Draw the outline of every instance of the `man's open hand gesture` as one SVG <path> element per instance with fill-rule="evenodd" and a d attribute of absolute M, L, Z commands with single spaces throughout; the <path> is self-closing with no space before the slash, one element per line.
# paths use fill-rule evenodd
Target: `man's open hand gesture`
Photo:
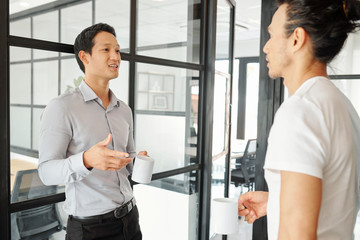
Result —
<path fill-rule="evenodd" d="M 125 152 L 121 152 L 113 150 L 111 150 L 105 147 L 111 142 L 112 138 L 112 134 L 108 134 L 107 138 L 91 147 L 90 149 L 84 152 L 83 157 L 84 164 L 86 168 L 94 168 L 102 170 L 108 170 L 113 171 L 118 170 L 124 167 L 134 159 L 129 158 L 129 154 Z"/>

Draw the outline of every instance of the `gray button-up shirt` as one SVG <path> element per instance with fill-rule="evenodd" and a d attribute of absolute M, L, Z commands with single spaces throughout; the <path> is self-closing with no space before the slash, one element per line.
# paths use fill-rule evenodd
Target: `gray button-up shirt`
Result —
<path fill-rule="evenodd" d="M 110 149 L 129 153 L 132 158 L 136 156 L 133 138 L 133 122 L 131 109 L 125 103 L 121 101 L 110 91 L 110 103 L 107 109 L 103 107 L 102 102 L 88 85 L 83 81 L 80 86 L 70 93 L 62 95 L 52 100 L 47 106 L 42 114 L 40 134 L 39 157 L 39 174 L 44 184 L 49 185 L 65 184 L 66 199 L 64 209 L 69 214 L 79 216 L 92 216 L 108 212 L 128 201 L 133 197 L 131 186 L 127 178 L 132 169 L 132 162 L 125 168 L 115 171 L 105 171 L 96 169 L 88 170 L 83 164 L 83 152 L 107 137 L 112 132 L 112 142 L 106 147 Z"/>

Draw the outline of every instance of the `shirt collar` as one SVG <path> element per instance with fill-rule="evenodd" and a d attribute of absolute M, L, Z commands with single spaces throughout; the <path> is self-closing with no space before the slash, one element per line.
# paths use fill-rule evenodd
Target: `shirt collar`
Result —
<path fill-rule="evenodd" d="M 79 89 L 83 96 L 85 102 L 91 101 L 92 100 L 96 100 L 96 99 L 101 102 L 101 100 L 96 94 L 87 84 L 84 80 L 80 83 Z M 120 101 L 110 89 L 110 102 L 109 106 L 117 107 L 120 105 Z"/>
<path fill-rule="evenodd" d="M 113 90 L 109 89 L 110 93 L 110 104 L 108 105 L 115 107 L 119 107 L 120 103 L 120 101 L 112 91 Z"/>

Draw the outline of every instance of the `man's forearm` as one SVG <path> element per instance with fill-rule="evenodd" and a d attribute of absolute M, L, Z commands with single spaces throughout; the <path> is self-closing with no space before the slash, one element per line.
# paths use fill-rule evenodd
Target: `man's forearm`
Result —
<path fill-rule="evenodd" d="M 81 180 L 85 177 L 90 174 L 90 171 L 84 166 L 82 158 L 83 152 L 77 154 L 65 159 L 45 160 L 41 159 L 38 167 L 39 175 L 42 181 L 46 185 L 55 185 L 64 184 Z"/>

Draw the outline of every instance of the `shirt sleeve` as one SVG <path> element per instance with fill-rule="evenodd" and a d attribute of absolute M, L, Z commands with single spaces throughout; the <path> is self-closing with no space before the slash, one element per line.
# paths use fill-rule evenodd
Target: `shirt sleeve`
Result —
<path fill-rule="evenodd" d="M 39 167 L 38 165 L 39 176 L 45 185 L 55 185 L 68 183 L 82 180 L 85 177 L 91 173 L 84 165 L 83 160 L 83 152 L 81 152 L 71 156 L 67 156 L 67 151 L 70 141 L 72 141 L 72 127 L 70 118 L 70 114 L 66 109 L 63 102 L 60 98 L 56 98 L 49 103 L 42 114 L 40 130 L 39 157 Z"/>
<path fill-rule="evenodd" d="M 136 151 L 134 142 L 133 133 L 133 118 L 132 113 L 129 107 L 130 120 L 130 125 L 128 137 L 128 144 L 126 147 L 127 153 L 129 153 L 130 157 L 132 157 L 134 159 L 136 155 Z M 129 173 L 131 174 L 133 170 L 133 161 L 126 166 L 126 167 Z"/>
<path fill-rule="evenodd" d="M 324 119 L 324 114 L 312 103 L 294 96 L 279 109 L 275 117 L 274 123 L 271 129 L 268 141 L 268 147 L 264 169 L 290 171 L 314 176 L 322 179 L 323 175 L 323 170 L 327 160 L 330 147 L 330 138 L 326 123 Z"/>

